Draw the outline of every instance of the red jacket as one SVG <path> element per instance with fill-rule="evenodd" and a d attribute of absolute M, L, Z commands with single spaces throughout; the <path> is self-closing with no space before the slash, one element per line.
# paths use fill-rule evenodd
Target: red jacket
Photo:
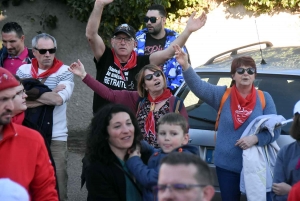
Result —
<path fill-rule="evenodd" d="M 32 201 L 41 201 L 45 200 L 50 201 L 58 201 L 58 195 L 55 187 L 56 183 L 54 175 L 54 170 L 52 166 L 42 137 L 38 132 L 23 126 L 11 123 L 3 127 L 3 138 L 0 142 L 0 178 L 9 178 L 14 181 L 25 187 L 29 193 Z"/>
<path fill-rule="evenodd" d="M 298 182 L 292 186 L 292 188 L 289 193 L 288 197 L 288 201 L 299 201 L 300 199 L 300 182 Z"/>

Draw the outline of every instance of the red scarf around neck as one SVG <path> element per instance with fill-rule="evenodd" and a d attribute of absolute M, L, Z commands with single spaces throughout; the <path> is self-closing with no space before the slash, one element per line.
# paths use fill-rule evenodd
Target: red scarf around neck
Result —
<path fill-rule="evenodd" d="M 114 63 L 120 70 L 120 74 L 123 80 L 126 80 L 124 75 L 123 71 L 127 71 L 135 67 L 136 67 L 137 63 L 137 53 L 134 51 L 132 51 L 129 59 L 125 65 L 123 67 L 121 64 L 115 53 L 114 49 L 111 49 L 113 54 L 114 59 Z"/>
<path fill-rule="evenodd" d="M 232 86 L 231 95 L 231 111 L 233 119 L 235 131 L 237 129 L 248 119 L 252 112 L 255 106 L 256 102 L 256 89 L 252 85 L 251 93 L 246 96 L 248 97 L 244 98 L 242 97 L 237 89 L 235 85 Z"/>
<path fill-rule="evenodd" d="M 38 62 L 36 58 L 33 58 L 32 61 L 31 69 L 31 73 L 32 77 L 36 79 L 39 78 L 43 78 L 48 77 L 52 74 L 58 71 L 59 69 L 63 64 L 63 62 L 55 58 L 54 58 L 52 67 L 51 67 L 46 71 L 39 75 L 38 74 Z"/>
<path fill-rule="evenodd" d="M 151 104 L 150 109 L 150 110 L 147 117 L 145 121 L 144 129 L 146 133 L 149 133 L 150 130 L 152 134 L 156 134 L 155 129 L 155 123 L 153 111 L 154 111 L 155 107 L 156 104 L 166 100 L 167 99 L 169 99 L 172 95 L 171 91 L 168 89 L 164 89 L 163 93 L 155 99 L 152 99 L 152 98 L 148 92 L 148 97 L 147 97 Z"/>
<path fill-rule="evenodd" d="M 22 125 L 23 122 L 25 117 L 25 112 L 22 112 L 12 117 L 12 122 L 17 124 Z"/>

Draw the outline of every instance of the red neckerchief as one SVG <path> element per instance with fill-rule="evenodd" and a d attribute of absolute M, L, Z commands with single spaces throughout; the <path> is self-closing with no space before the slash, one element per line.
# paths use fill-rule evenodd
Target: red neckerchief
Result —
<path fill-rule="evenodd" d="M 33 58 L 32 61 L 31 69 L 31 73 L 32 77 L 36 79 L 39 78 L 43 78 L 48 77 L 52 74 L 58 71 L 59 69 L 63 64 L 63 62 L 55 58 L 54 58 L 52 67 L 50 68 L 46 71 L 39 75 L 38 74 L 38 62 L 36 58 Z"/>
<path fill-rule="evenodd" d="M 242 97 L 238 91 L 235 85 L 232 86 L 231 95 L 231 111 L 233 119 L 235 131 L 237 129 L 248 119 L 252 112 L 255 106 L 256 102 L 256 89 L 252 85 L 251 93 L 246 96 L 248 97 L 244 98 Z"/>
<path fill-rule="evenodd" d="M 150 130 L 152 134 L 156 134 L 155 129 L 155 122 L 153 112 L 155 108 L 155 104 L 159 103 L 165 100 L 170 98 L 172 95 L 172 94 L 169 89 L 164 89 L 163 93 L 154 100 L 152 98 L 148 92 L 148 99 L 150 102 L 151 103 L 150 110 L 146 119 L 145 120 L 144 129 L 146 133 L 149 133 Z"/>
<path fill-rule="evenodd" d="M 25 112 L 22 112 L 18 114 L 13 117 L 12 118 L 12 122 L 17 124 L 22 125 L 23 122 L 25 117 Z"/>
<path fill-rule="evenodd" d="M 135 67 L 136 67 L 137 63 L 137 53 L 134 51 L 132 51 L 129 59 L 125 65 L 123 67 L 121 64 L 115 53 L 114 49 L 111 49 L 113 54 L 114 59 L 114 63 L 120 70 L 120 74 L 123 80 L 126 80 L 124 75 L 123 71 L 127 71 Z"/>

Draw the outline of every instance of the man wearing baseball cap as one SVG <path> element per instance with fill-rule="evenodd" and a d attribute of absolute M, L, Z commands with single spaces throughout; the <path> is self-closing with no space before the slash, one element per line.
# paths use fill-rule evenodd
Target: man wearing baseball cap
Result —
<path fill-rule="evenodd" d="M 111 39 L 111 48 L 105 45 L 102 38 L 98 35 L 98 31 L 101 20 L 102 13 L 105 6 L 113 2 L 113 0 L 96 0 L 86 28 L 86 36 L 94 55 L 94 61 L 96 65 L 97 72 L 96 77 L 97 80 L 113 90 L 130 90 L 132 91 L 137 89 L 137 84 L 135 78 L 136 74 L 146 65 L 150 63 L 158 66 L 163 65 L 165 61 L 173 57 L 175 52 L 173 46 L 177 43 L 181 48 L 191 34 L 191 33 L 201 28 L 206 23 L 206 17 L 205 13 L 194 19 L 195 13 L 193 13 L 188 21 L 185 29 L 182 33 L 176 40 L 172 42 L 170 46 L 162 51 L 158 51 L 150 55 L 142 56 L 138 56 L 134 49 L 137 45 L 134 28 L 126 24 L 122 24 L 116 28 Z M 100 97 L 96 94 L 94 94 L 93 109 L 94 114 L 101 107 L 107 104 L 108 102 Z"/>
<path fill-rule="evenodd" d="M 16 88 L 20 84 L 9 71 L 3 68 L 0 68 L 0 162 L 0 178 L 8 178 L 24 187 L 29 193 L 31 200 L 37 200 L 41 201 L 45 200 L 58 201 L 58 195 L 56 189 L 55 190 L 56 183 L 54 175 L 54 170 L 52 166 L 42 137 L 38 132 L 18 124 L 11 123 L 12 113 L 14 108 L 13 104 L 13 100 L 17 93 Z"/>

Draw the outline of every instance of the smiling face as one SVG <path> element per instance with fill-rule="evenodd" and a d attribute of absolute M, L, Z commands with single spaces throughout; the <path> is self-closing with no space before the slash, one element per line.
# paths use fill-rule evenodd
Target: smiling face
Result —
<path fill-rule="evenodd" d="M 112 114 L 112 118 L 110 121 L 108 127 L 107 125 L 107 129 L 109 136 L 108 141 L 111 149 L 114 153 L 116 152 L 125 151 L 132 146 L 134 139 L 134 133 L 135 129 L 130 117 L 128 113 L 124 112 L 120 112 L 118 113 Z"/>
<path fill-rule="evenodd" d="M 157 142 L 164 152 L 165 153 L 169 153 L 176 149 L 177 148 L 187 144 L 188 143 L 189 135 L 183 131 L 182 127 L 179 125 L 174 124 L 170 124 L 164 123 L 166 124 L 160 124 L 158 128 L 157 138 Z"/>
<path fill-rule="evenodd" d="M 144 88 L 150 93 L 158 93 L 162 92 L 165 87 L 166 87 L 166 82 L 165 84 L 164 78 L 161 71 L 159 71 L 161 73 L 156 73 L 157 71 L 152 71 L 148 69 L 147 68 L 144 72 Z M 145 79 L 150 76 L 148 75 L 152 75 L 152 79 L 151 80 Z"/>
<path fill-rule="evenodd" d="M 17 33 L 13 31 L 6 33 L 2 32 L 2 42 L 3 44 L 7 49 L 8 54 L 12 56 L 17 56 L 21 54 L 24 49 L 25 46 L 24 43 L 25 36 L 23 34 L 20 39 L 20 37 L 18 37 Z"/>
<path fill-rule="evenodd" d="M 13 114 L 15 115 L 20 113 L 26 110 L 27 109 L 26 102 L 26 98 L 28 97 L 24 90 L 24 86 L 22 85 L 15 87 L 16 93 L 16 95 L 13 101 L 14 107 Z"/>
<path fill-rule="evenodd" d="M 159 34 L 163 31 L 165 23 L 165 18 L 160 15 L 158 10 L 149 10 L 146 15 L 146 17 L 154 17 L 156 18 L 156 22 L 155 23 L 151 23 L 151 22 L 149 19 L 146 23 L 146 27 L 148 28 L 148 32 L 152 35 L 154 35 L 154 36 Z"/>
<path fill-rule="evenodd" d="M 131 40 L 129 41 L 123 39 L 130 39 L 130 38 L 131 37 L 124 33 L 119 33 L 111 39 L 111 43 L 112 47 L 114 50 L 117 56 L 129 56 L 133 50 L 135 48 L 136 44 L 135 40 L 132 37 Z M 120 41 L 120 38 L 124 38 L 122 39 Z"/>
<path fill-rule="evenodd" d="M 239 74 L 237 71 L 233 74 L 232 75 L 233 80 L 235 80 L 236 86 L 238 88 L 252 87 L 252 85 L 255 79 L 255 73 L 251 75 L 249 74 L 248 73 L 246 69 L 251 68 L 253 68 L 250 66 L 242 66 L 238 68 L 242 68 L 246 70 L 245 71 L 243 74 Z"/>

